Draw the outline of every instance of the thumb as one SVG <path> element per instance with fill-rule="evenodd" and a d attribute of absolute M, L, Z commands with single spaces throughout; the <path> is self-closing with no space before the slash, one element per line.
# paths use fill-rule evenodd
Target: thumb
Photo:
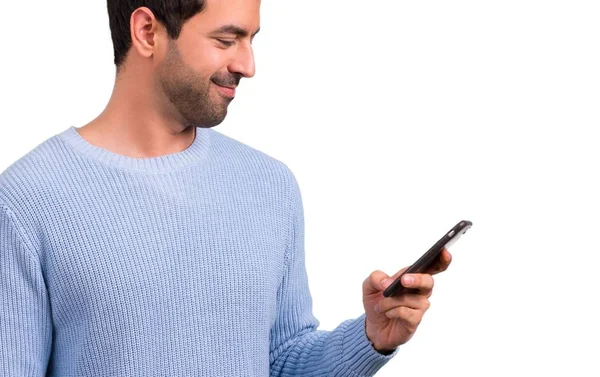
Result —
<path fill-rule="evenodd" d="M 384 290 L 395 280 L 389 277 L 385 277 L 387 278 L 383 278 L 380 282 L 380 290 Z"/>
<path fill-rule="evenodd" d="M 394 281 L 391 277 L 385 273 L 379 270 L 372 273 L 365 281 L 363 285 L 364 293 L 367 294 L 371 294 L 379 292 L 384 290 Z"/>

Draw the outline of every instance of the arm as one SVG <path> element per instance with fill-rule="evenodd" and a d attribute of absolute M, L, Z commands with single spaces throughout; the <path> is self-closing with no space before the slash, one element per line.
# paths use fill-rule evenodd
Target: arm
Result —
<path fill-rule="evenodd" d="M 36 254 L 26 245 L 19 227 L 14 221 L 11 211 L 0 202 L 0 375 L 29 377 L 45 375 L 51 349 L 52 327 L 49 300 L 39 261 Z"/>
<path fill-rule="evenodd" d="M 302 201 L 298 185 L 291 171 L 290 200 L 290 236 L 286 253 L 284 277 L 277 294 L 278 310 L 278 317 L 271 331 L 271 347 L 270 354 L 271 376 L 351 376 L 355 377 L 372 376 L 396 354 L 397 350 L 387 356 L 376 351 L 368 340 L 365 330 L 365 313 L 357 318 L 345 321 L 332 331 L 317 330 L 319 322 L 312 314 L 312 300 L 309 290 L 307 274 L 305 266 L 304 237 L 304 222 Z"/>

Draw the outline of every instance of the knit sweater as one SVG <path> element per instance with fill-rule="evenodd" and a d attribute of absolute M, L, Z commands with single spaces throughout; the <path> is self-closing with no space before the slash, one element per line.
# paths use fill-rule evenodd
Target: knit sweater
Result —
<path fill-rule="evenodd" d="M 382 355 L 373 348 L 365 334 L 365 315 L 345 320 L 332 331 L 317 330 L 319 322 L 313 314 L 305 264 L 303 207 L 298 182 L 286 164 L 211 128 L 197 128 L 194 142 L 181 152 L 149 158 L 132 158 L 90 144 L 72 126 L 42 142 L 0 174 L 0 375 L 14 377 L 45 376 L 71 377 L 180 376 L 243 377 L 258 376 L 372 376 L 396 354 Z"/>

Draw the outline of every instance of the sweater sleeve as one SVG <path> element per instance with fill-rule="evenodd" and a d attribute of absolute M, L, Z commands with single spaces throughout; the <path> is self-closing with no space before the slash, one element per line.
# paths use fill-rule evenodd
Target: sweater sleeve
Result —
<path fill-rule="evenodd" d="M 0 202 L 0 376 L 19 376 L 28 377 L 45 375 L 51 351 L 52 327 L 49 300 L 37 255 L 28 248 L 24 242 L 19 227 L 15 224 L 11 211 Z"/>
<path fill-rule="evenodd" d="M 302 201 L 298 184 L 291 172 L 291 231 L 285 263 L 286 269 L 277 296 L 277 304 L 278 312 L 276 321 L 271 331 L 270 376 L 304 376 L 308 377 L 325 376 L 350 376 L 355 377 L 372 376 L 398 353 L 398 348 L 388 355 L 381 354 L 373 348 L 366 335 L 365 326 L 366 314 L 344 321 L 332 331 L 316 330 L 320 323 L 312 314 L 312 302 L 305 264 L 304 239 L 304 221 Z"/>

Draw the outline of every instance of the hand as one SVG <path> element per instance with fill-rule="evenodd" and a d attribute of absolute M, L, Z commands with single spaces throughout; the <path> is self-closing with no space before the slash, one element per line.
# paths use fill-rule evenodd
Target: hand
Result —
<path fill-rule="evenodd" d="M 433 275 L 446 270 L 450 264 L 452 257 L 447 249 L 443 249 L 439 259 L 433 266 L 424 273 L 416 274 L 408 274 L 402 277 L 402 285 L 410 289 L 406 290 L 398 296 L 384 297 L 382 292 L 409 267 L 404 268 L 391 277 L 379 270 L 373 272 L 363 283 L 363 303 L 366 314 L 366 334 L 376 350 L 382 353 L 391 353 L 396 347 L 407 342 L 413 335 L 430 305 L 429 299 L 434 285 Z"/>

